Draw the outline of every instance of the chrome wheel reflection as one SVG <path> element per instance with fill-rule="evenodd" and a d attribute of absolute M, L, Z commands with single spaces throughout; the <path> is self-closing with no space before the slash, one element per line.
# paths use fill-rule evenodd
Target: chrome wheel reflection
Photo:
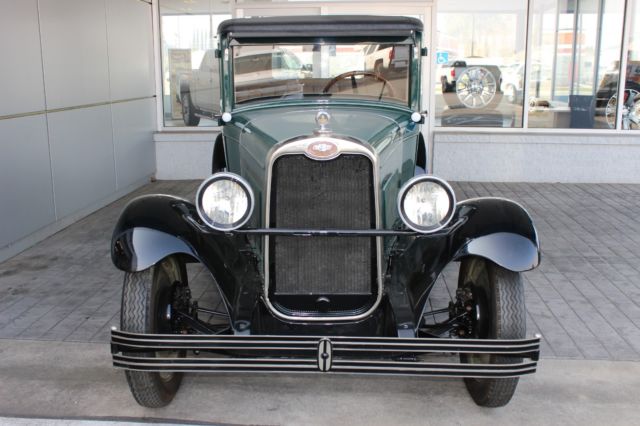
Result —
<path fill-rule="evenodd" d="M 640 128 L 640 92 L 628 88 L 624 93 L 624 103 L 621 110 L 622 118 L 622 130 L 634 130 Z M 613 129 L 616 125 L 617 95 L 613 95 L 609 100 L 605 109 L 605 113 L 608 126 Z"/>
<path fill-rule="evenodd" d="M 456 93 L 458 98 L 463 105 L 468 108 L 482 108 L 488 106 L 495 96 L 497 88 L 497 84 L 494 76 L 489 70 L 483 67 L 469 67 L 461 74 L 456 83 Z"/>

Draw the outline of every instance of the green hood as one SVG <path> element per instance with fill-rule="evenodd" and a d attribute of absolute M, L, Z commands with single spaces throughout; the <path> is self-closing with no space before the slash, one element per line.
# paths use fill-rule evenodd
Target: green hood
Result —
<path fill-rule="evenodd" d="M 414 130 L 415 126 L 410 120 L 411 110 L 404 107 L 376 103 L 371 105 L 361 103 L 353 104 L 340 104 L 328 103 L 324 105 L 314 104 L 278 105 L 266 105 L 259 107 L 251 107 L 237 110 L 233 116 L 233 121 L 238 132 L 236 138 L 242 147 L 250 152 L 259 145 L 263 145 L 269 149 L 277 143 L 301 136 L 311 136 L 318 128 L 315 119 L 317 112 L 321 110 L 327 111 L 332 116 L 328 128 L 333 132 L 333 136 L 347 136 L 371 145 L 374 149 L 378 150 L 379 144 L 391 135 L 395 137 L 400 136 L 410 128 Z"/>
<path fill-rule="evenodd" d="M 355 139 L 371 147 L 378 156 L 382 201 L 386 205 L 393 204 L 389 211 L 396 209 L 394 197 L 400 184 L 405 180 L 413 176 L 415 163 L 416 145 L 419 128 L 410 118 L 412 111 L 405 107 L 387 104 L 358 102 L 294 103 L 289 102 L 285 104 L 262 104 L 258 106 L 246 107 L 234 111 L 232 121 L 224 126 L 224 131 L 229 171 L 240 174 L 249 181 L 257 195 L 257 200 L 262 200 L 262 193 L 265 187 L 266 163 L 270 151 L 276 144 L 299 137 L 312 136 L 319 127 L 316 121 L 316 115 L 320 110 L 327 111 L 331 116 L 330 122 L 327 128 L 331 130 L 331 137 L 347 137 Z M 262 201 L 258 202 L 257 208 L 262 211 Z"/>

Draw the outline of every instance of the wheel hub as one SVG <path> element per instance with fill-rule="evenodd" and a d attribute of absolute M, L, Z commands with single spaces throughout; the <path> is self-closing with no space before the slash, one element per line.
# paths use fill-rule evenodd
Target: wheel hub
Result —
<path fill-rule="evenodd" d="M 474 330 L 477 319 L 478 311 L 475 304 L 472 291 L 470 287 L 460 288 L 456 290 L 456 301 L 450 303 L 450 317 L 459 319 L 457 322 L 458 326 L 450 333 L 459 337 L 470 337 L 474 335 Z"/>

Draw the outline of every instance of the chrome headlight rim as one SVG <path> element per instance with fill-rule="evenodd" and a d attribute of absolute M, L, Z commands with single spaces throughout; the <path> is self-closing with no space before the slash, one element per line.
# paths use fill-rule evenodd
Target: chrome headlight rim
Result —
<path fill-rule="evenodd" d="M 218 172 L 205 179 L 200 185 L 196 193 L 196 209 L 201 220 L 208 226 L 215 230 L 224 232 L 236 230 L 240 228 L 246 224 L 252 216 L 255 203 L 253 190 L 247 181 L 237 174 L 229 172 Z M 206 189 L 213 183 L 220 180 L 229 180 L 238 184 L 243 190 L 247 196 L 249 206 L 241 219 L 229 225 L 217 223 L 211 220 L 204 212 L 202 200 Z"/>
<path fill-rule="evenodd" d="M 449 183 L 443 179 L 433 175 L 418 175 L 407 181 L 401 188 L 398 194 L 397 203 L 398 212 L 404 224 L 411 230 L 424 234 L 430 234 L 441 230 L 448 226 L 453 218 L 456 208 L 456 200 L 455 193 Z M 433 182 L 441 186 L 445 191 L 449 198 L 449 209 L 444 219 L 435 226 L 429 227 L 423 227 L 410 221 L 404 211 L 404 200 L 409 190 L 415 185 L 422 182 Z"/>

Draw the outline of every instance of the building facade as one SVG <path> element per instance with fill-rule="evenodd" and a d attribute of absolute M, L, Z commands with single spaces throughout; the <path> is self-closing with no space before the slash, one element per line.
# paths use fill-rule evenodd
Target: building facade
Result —
<path fill-rule="evenodd" d="M 176 0 L 159 0 L 157 7 L 159 16 L 157 66 L 163 70 L 158 93 L 165 101 L 158 104 L 159 131 L 156 135 L 158 178 L 199 178 L 208 173 L 211 143 L 216 130 L 212 121 L 202 120 L 197 128 L 185 128 L 175 98 L 177 67 L 173 59 L 181 52 L 188 53 L 192 69 L 197 69 L 204 52 L 214 45 L 216 24 L 231 17 L 325 14 L 352 14 L 405 15 L 420 18 L 425 26 L 425 40 L 430 49 L 423 78 L 431 83 L 423 88 L 423 105 L 430 118 L 424 134 L 429 143 L 433 172 L 448 179 L 487 181 L 640 183 L 640 136 L 636 132 L 640 125 L 640 2 L 636 0 L 516 0 L 512 2 L 459 0 L 381 2 L 377 1 L 284 1 L 272 0 L 194 1 L 188 5 Z M 479 80 L 486 90 L 479 96 L 470 96 L 469 87 Z"/>

